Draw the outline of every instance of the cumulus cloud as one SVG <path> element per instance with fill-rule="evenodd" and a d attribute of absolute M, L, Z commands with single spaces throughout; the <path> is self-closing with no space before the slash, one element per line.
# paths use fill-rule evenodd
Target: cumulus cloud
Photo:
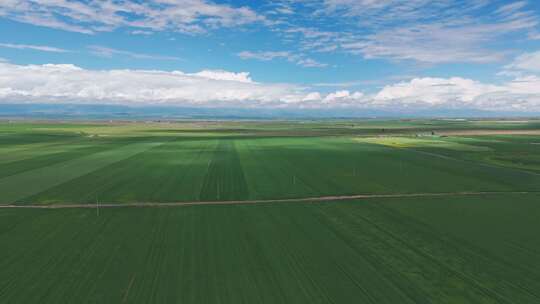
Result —
<path fill-rule="evenodd" d="M 441 105 L 449 104 L 472 105 L 477 98 L 485 94 L 495 92 L 501 89 L 496 86 L 483 84 L 479 82 L 468 79 L 454 77 L 452 78 L 416 78 L 409 81 L 386 86 L 376 94 L 374 98 L 376 102 L 382 104 L 394 102 L 398 100 L 403 104 L 414 104 Z"/>
<path fill-rule="evenodd" d="M 381 108 L 389 110 L 398 110 L 402 108 L 428 109 L 433 108 L 445 109 L 449 108 L 495 110 L 508 110 L 528 112 L 540 110 L 540 76 L 527 76 L 519 77 L 505 83 L 496 85 L 458 77 L 446 78 L 415 78 L 386 86 L 374 93 L 356 92 L 345 90 L 324 93 L 316 90 L 312 87 L 289 84 L 263 83 L 254 81 L 246 71 L 238 73 L 220 70 L 205 70 L 195 73 L 187 73 L 180 71 L 136 70 L 90 70 L 68 64 L 20 65 L 0 61 L 0 103 L 75 103 L 98 104 L 151 105 L 161 104 L 181 106 L 265 108 Z"/>
<path fill-rule="evenodd" d="M 20 44 L 4 43 L 0 43 L 0 47 L 5 48 L 17 49 L 24 50 L 34 50 L 47 52 L 60 53 L 65 53 L 70 51 L 63 49 L 49 46 L 37 45 Z"/>
<path fill-rule="evenodd" d="M 359 100 L 364 96 L 363 93 L 359 92 L 355 92 L 351 94 L 348 90 L 341 90 L 333 93 L 329 93 L 323 100 L 323 101 L 328 103 L 328 102 L 332 103 L 341 100 Z"/>
<path fill-rule="evenodd" d="M 477 109 L 499 111 L 540 111 L 540 78 L 533 76 L 529 76 L 515 79 L 501 85 L 485 84 L 474 80 L 457 77 L 447 78 L 416 78 L 409 81 L 386 86 L 373 96 L 373 104 L 383 106 L 397 105 L 402 106 L 422 108 L 430 107 L 466 109 Z"/>
<path fill-rule="evenodd" d="M 213 28 L 226 27 L 232 27 L 257 22 L 265 22 L 265 18 L 247 7 L 235 7 L 224 4 L 219 4 L 204 0 L 187 0 L 183 1 L 165 0 L 136 1 L 132 0 L 122 0 L 118 1 L 108 0 L 98 1 L 94 0 L 77 2 L 68 0 L 40 1 L 36 0 L 9 0 L 0 2 L 0 15 L 21 22 L 64 30 L 89 34 L 104 31 L 109 31 L 123 26 L 156 31 L 169 30 L 188 33 L 201 33 Z"/>
<path fill-rule="evenodd" d="M 6 63 L 0 63 L 0 99 L 4 102 L 59 102 L 121 104 L 151 104 L 194 105 L 213 106 L 217 105 L 258 106 L 286 103 L 287 100 L 302 98 L 295 87 L 284 84 L 261 84 L 253 82 L 250 78 L 248 73 L 237 73 L 207 70 L 192 74 L 179 71 L 170 72 L 153 70 L 88 70 L 69 64 L 21 65 Z"/>
<path fill-rule="evenodd" d="M 303 101 L 318 101 L 322 100 L 322 97 L 320 93 L 318 92 L 310 92 L 312 93 L 308 93 L 302 100 Z"/>
<path fill-rule="evenodd" d="M 233 81 L 245 83 L 254 83 L 250 77 L 249 73 L 245 72 L 241 72 L 237 73 L 220 70 L 204 70 L 199 72 L 192 74 L 191 75 L 197 76 L 209 79 L 218 80 Z"/>

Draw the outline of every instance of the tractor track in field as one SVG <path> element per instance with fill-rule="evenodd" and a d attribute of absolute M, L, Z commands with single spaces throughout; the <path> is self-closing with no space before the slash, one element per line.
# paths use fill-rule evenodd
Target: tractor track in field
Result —
<path fill-rule="evenodd" d="M 17 204 L 0 204 L 0 209 L 16 208 L 19 209 L 55 209 L 78 208 L 114 208 L 137 207 L 175 207 L 205 205 L 229 205 L 252 204 L 275 203 L 326 202 L 324 201 L 342 201 L 360 199 L 393 198 L 435 197 L 468 196 L 494 195 L 515 194 L 535 194 L 540 193 L 540 191 L 505 191 L 497 192 L 481 191 L 479 192 L 452 192 L 430 193 L 414 193 L 392 194 L 362 194 L 354 195 L 332 196 L 309 197 L 301 198 L 269 199 L 247 200 L 204 201 L 167 202 L 160 203 L 158 202 L 143 202 L 121 203 L 100 203 L 96 204 L 92 203 L 60 204 L 47 205 L 27 204 L 20 202 Z"/>

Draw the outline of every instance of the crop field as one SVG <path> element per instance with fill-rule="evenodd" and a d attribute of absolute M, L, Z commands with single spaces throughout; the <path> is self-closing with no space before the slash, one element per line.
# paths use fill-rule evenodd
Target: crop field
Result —
<path fill-rule="evenodd" d="M 0 253 L 0 295 L 6 303 L 347 303 L 359 303 L 537 303 L 540 299 L 540 241 L 537 236 L 540 213 L 540 194 L 520 194 L 462 198 L 443 198 L 397 199 L 312 203 L 212 206 L 189 206 L 178 208 L 144 208 L 102 209 L 98 217 L 93 209 L 25 210 L 1 210 L 0 242 L 5 245 Z"/>
<path fill-rule="evenodd" d="M 326 196 L 363 194 L 406 193 L 533 191 L 540 185 L 539 164 L 540 135 L 459 137 L 410 136 L 422 131 L 406 131 L 417 125 L 396 127 L 392 121 L 382 134 L 387 134 L 393 127 L 398 135 L 372 136 L 373 130 L 381 131 L 384 127 L 372 128 L 341 126 L 342 130 L 330 123 L 323 124 L 287 126 L 275 123 L 267 127 L 258 123 L 240 125 L 187 123 L 150 125 L 136 124 L 97 124 L 91 125 L 59 124 L 4 124 L 0 129 L 0 202 L 6 204 L 46 204 L 112 202 L 165 202 L 300 198 Z"/>
<path fill-rule="evenodd" d="M 137 122 L 50 122 L 0 121 L 0 301 L 10 303 L 540 303 L 540 179 L 540 121 L 488 120 L 364 120 L 356 121 L 229 121 Z"/>

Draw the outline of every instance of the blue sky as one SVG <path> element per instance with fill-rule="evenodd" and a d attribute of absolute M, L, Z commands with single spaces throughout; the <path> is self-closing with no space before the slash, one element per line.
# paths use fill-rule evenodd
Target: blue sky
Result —
<path fill-rule="evenodd" d="M 76 1 L 64 0 L 3 0 L 0 7 L 0 102 L 11 103 L 162 104 L 182 106 L 220 107 L 316 108 L 339 107 L 400 109 L 405 108 L 445 108 L 529 111 L 540 109 L 540 1 L 466 0 L 283 0 L 279 1 L 131 0 Z"/>

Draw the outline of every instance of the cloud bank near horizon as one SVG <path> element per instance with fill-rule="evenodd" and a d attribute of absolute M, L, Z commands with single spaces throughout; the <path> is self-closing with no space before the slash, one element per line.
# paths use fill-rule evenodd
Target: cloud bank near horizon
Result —
<path fill-rule="evenodd" d="M 517 75 L 511 80 L 495 85 L 459 77 L 441 78 L 428 77 L 416 78 L 387 85 L 375 92 L 366 92 L 342 90 L 326 93 L 320 92 L 314 87 L 283 83 L 262 83 L 254 81 L 246 71 L 238 73 L 220 70 L 205 70 L 195 73 L 187 73 L 179 71 L 117 69 L 103 70 L 91 70 L 68 64 L 19 65 L 7 62 L 0 62 L 0 103 L 58 103 L 140 105 L 156 105 L 220 107 L 269 108 L 362 108 L 396 110 L 406 108 L 424 110 L 434 108 L 463 109 L 476 109 L 498 111 L 520 111 L 525 112 L 540 111 L 540 77 L 536 75 Z M 518 69 L 525 59 L 536 57 L 535 53 L 518 57 L 514 65 L 510 65 L 508 69 Z"/>

